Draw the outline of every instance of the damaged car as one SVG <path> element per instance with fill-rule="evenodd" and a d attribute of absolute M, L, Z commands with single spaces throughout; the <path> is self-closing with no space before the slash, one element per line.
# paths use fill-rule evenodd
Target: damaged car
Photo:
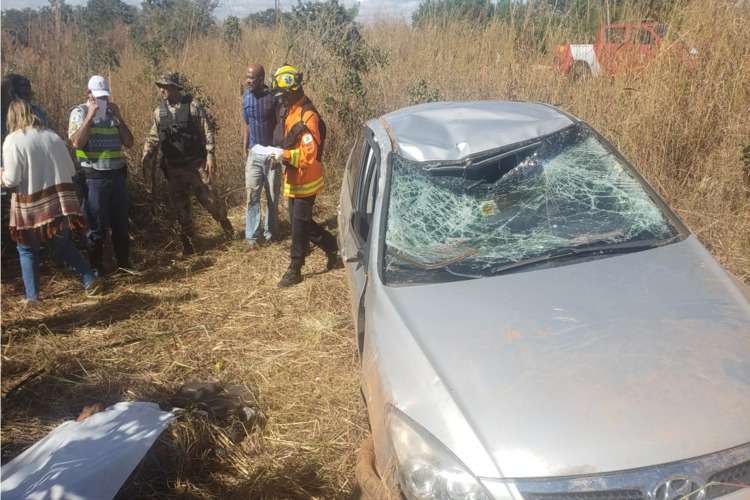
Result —
<path fill-rule="evenodd" d="M 703 500 L 747 497 L 750 480 L 750 299 L 746 287 L 726 272 L 617 149 L 585 122 L 543 103 L 487 101 L 430 103 L 406 108 L 364 123 L 352 150 L 343 180 L 339 212 L 339 236 L 351 292 L 351 303 L 361 366 L 361 387 L 372 433 L 360 452 L 357 474 L 365 498 L 508 500 Z"/>

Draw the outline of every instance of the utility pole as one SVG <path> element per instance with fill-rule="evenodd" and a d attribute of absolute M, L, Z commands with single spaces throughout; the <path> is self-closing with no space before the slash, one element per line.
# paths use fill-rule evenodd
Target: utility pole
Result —
<path fill-rule="evenodd" d="M 275 0 L 275 23 L 277 27 L 278 27 L 280 20 L 280 0 Z"/>

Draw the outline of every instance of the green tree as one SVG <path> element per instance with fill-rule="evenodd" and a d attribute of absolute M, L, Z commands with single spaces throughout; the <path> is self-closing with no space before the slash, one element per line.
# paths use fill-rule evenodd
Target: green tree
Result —
<path fill-rule="evenodd" d="M 495 13 L 495 4 L 490 0 L 422 0 L 417 9 L 412 16 L 412 21 L 415 26 L 428 22 L 442 22 L 453 19 L 458 19 L 470 21 L 482 24 L 492 19 Z"/>
<path fill-rule="evenodd" d="M 346 87 L 356 95 L 363 95 L 365 89 L 360 75 L 368 70 L 369 66 L 376 54 L 367 44 L 360 32 L 359 26 L 354 20 L 359 12 L 357 7 L 347 8 L 335 0 L 330 0 L 323 2 L 303 1 L 299 0 L 286 21 L 286 25 L 291 33 L 305 32 L 312 33 L 321 43 L 324 47 L 338 58 L 346 71 Z"/>
<path fill-rule="evenodd" d="M 129 5 L 120 0 L 88 0 L 85 6 L 79 9 L 76 13 L 77 20 L 81 29 L 93 35 L 100 34 L 111 29 L 118 21 L 130 26 L 135 21 L 137 16 L 137 8 Z"/>
<path fill-rule="evenodd" d="M 59 0 L 54 0 L 51 6 L 47 6 L 36 9 L 27 8 L 23 9 L 11 9 L 3 10 L 0 22 L 2 29 L 9 37 L 12 43 L 24 46 L 28 46 L 34 34 L 47 33 L 55 30 L 56 24 L 64 25 L 71 22 L 74 17 L 74 11 L 72 7 Z"/>
<path fill-rule="evenodd" d="M 204 36 L 208 34 L 211 27 L 215 26 L 214 12 L 218 4 L 218 0 L 143 0 L 141 12 L 137 20 L 130 29 L 131 38 L 135 44 L 149 59 L 154 68 L 158 68 L 165 53 L 176 50 L 184 45 L 187 40 L 193 37 Z"/>
<path fill-rule="evenodd" d="M 228 16 L 224 22 L 223 27 L 223 35 L 225 42 L 231 46 L 236 45 L 240 41 L 242 32 L 241 31 L 240 22 L 238 17 L 234 16 Z"/>
<path fill-rule="evenodd" d="M 74 14 L 76 25 L 87 48 L 85 52 L 87 72 L 97 72 L 106 67 L 114 67 L 119 66 L 119 55 L 123 49 L 121 41 L 110 36 L 118 25 L 128 26 L 133 24 L 137 17 L 138 9 L 119 0 L 89 0 L 84 6 L 77 7 Z"/>
<path fill-rule="evenodd" d="M 246 17 L 245 17 L 243 21 L 245 25 L 254 27 L 257 26 L 273 27 L 284 22 L 289 20 L 289 12 L 280 12 L 280 18 L 277 24 L 276 11 L 274 8 L 269 8 L 262 11 L 252 13 Z"/>
<path fill-rule="evenodd" d="M 7 33 L 13 43 L 24 46 L 29 44 L 32 24 L 36 24 L 40 18 L 38 10 L 29 8 L 22 9 L 11 9 L 3 10 L 1 16 L 2 31 Z"/>
<path fill-rule="evenodd" d="M 328 123 L 336 123 L 338 129 L 352 130 L 371 114 L 366 97 L 365 75 L 372 65 L 385 63 L 385 55 L 369 46 L 360 31 L 360 26 L 354 21 L 358 13 L 357 8 L 347 8 L 337 0 L 297 2 L 282 25 L 290 44 L 286 54 L 294 53 L 294 58 L 283 61 L 302 65 L 307 75 L 315 75 L 315 87 L 318 109 L 331 119 Z M 329 134 L 331 147 L 327 147 L 327 151 L 344 151 L 335 147 L 337 139 L 336 134 Z"/>

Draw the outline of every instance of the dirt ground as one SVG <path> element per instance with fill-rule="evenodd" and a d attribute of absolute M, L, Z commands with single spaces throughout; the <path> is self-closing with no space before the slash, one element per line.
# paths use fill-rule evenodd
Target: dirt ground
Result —
<path fill-rule="evenodd" d="M 47 262 L 42 266 L 42 304 L 31 308 L 22 305 L 23 289 L 15 256 L 3 261 L 2 275 L 2 462 L 7 462 L 65 420 L 74 419 L 84 406 L 98 402 L 108 405 L 122 400 L 154 401 L 168 408 L 177 389 L 186 382 L 220 382 L 249 388 L 262 417 L 232 438 L 228 424 L 188 411 L 167 431 L 121 491 L 120 498 L 351 498 L 357 494 L 353 473 L 356 451 L 367 430 L 367 421 L 359 393 L 356 352 L 344 270 L 325 272 L 325 256 L 317 249 L 307 260 L 302 284 L 284 291 L 275 286 L 288 264 L 289 239 L 248 253 L 243 241 L 223 242 L 218 227 L 201 208 L 194 206 L 200 229 L 199 255 L 183 259 L 171 233 L 140 228 L 134 259 L 140 274 L 108 278 L 106 294 L 98 299 L 87 298 L 74 278 Z M 324 205 L 315 218 L 335 227 L 333 204 Z M 229 215 L 238 230 L 244 222 L 243 209 L 233 209 Z"/>

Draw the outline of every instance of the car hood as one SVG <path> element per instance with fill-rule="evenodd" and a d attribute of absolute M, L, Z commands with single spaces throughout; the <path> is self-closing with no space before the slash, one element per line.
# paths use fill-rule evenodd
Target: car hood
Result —
<path fill-rule="evenodd" d="M 650 250 L 481 279 L 429 285 L 384 288 L 388 303 L 425 361 L 423 372 L 426 381 L 437 377 L 488 454 L 503 478 L 519 478 L 599 473 L 660 464 L 706 454 L 750 442 L 750 305 L 739 289 L 693 236 L 684 241 Z M 418 398 L 431 398 L 430 387 L 414 393 L 414 379 L 390 378 L 394 394 L 410 392 Z M 467 464 L 466 448 L 443 431 L 435 434 Z M 420 415 L 419 423 L 429 430 L 441 414 L 439 410 L 431 416 Z M 408 399 L 402 398 L 402 409 L 409 414 Z M 434 427 L 448 429 L 443 421 Z"/>

